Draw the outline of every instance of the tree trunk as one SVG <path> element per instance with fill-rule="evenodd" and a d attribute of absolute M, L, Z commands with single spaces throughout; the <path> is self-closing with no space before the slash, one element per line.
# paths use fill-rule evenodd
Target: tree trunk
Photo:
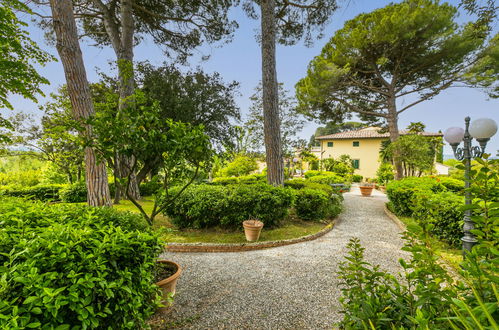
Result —
<path fill-rule="evenodd" d="M 267 183 L 277 186 L 283 185 L 284 181 L 284 171 L 282 153 L 280 124 L 278 100 L 278 88 L 276 68 L 276 55 L 275 47 L 276 39 L 275 8 L 275 0 L 263 0 L 260 2 L 261 12 L 261 27 L 262 69 L 262 80 L 264 127 L 264 137 L 266 153 L 267 173 Z"/>
<path fill-rule="evenodd" d="M 396 100 L 393 96 L 388 102 L 388 111 L 389 117 L 387 118 L 388 128 L 389 128 L 390 140 L 393 144 L 399 137 L 398 120 L 398 116 L 396 106 Z M 393 160 L 395 171 L 396 171 L 395 176 L 396 181 L 404 177 L 402 164 L 400 160 L 400 153 L 398 148 L 394 148 Z"/>
<path fill-rule="evenodd" d="M 77 30 L 73 10 L 72 2 L 63 0 L 50 0 L 53 19 L 54 29 L 56 36 L 56 45 L 64 70 L 67 83 L 68 92 L 71 102 L 73 115 L 76 121 L 84 121 L 94 114 L 94 109 L 81 51 L 78 39 Z M 87 201 L 90 206 L 111 206 L 110 194 L 107 180 L 106 163 L 97 161 L 94 149 L 90 147 L 85 147 L 85 162 L 87 193 Z M 85 133 L 87 139 L 92 139 L 92 127 L 89 125 L 85 125 Z"/>
<path fill-rule="evenodd" d="M 120 99 L 118 112 L 121 112 L 128 107 L 136 106 L 133 99 L 134 89 L 133 55 L 134 23 L 132 8 L 132 0 L 121 0 L 121 35 L 119 49 L 115 49 L 118 62 L 119 88 Z M 129 194 L 136 200 L 140 199 L 140 195 L 139 186 L 136 177 L 136 173 L 130 170 L 131 164 L 135 161 L 126 156 L 117 157 L 119 173 L 121 178 L 129 178 L 130 182 L 129 189 Z M 124 187 L 116 187 L 121 189 L 121 194 L 125 197 Z"/>

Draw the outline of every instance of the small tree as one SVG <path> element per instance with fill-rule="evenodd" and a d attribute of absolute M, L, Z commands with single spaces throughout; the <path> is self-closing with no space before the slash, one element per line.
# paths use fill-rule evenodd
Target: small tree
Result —
<path fill-rule="evenodd" d="M 459 27 L 456 22 L 457 9 L 449 4 L 431 0 L 405 0 L 357 17 L 345 23 L 344 27 L 335 34 L 319 55 L 309 65 L 307 76 L 296 85 L 301 110 L 308 115 L 317 118 L 341 121 L 355 114 L 364 120 L 382 120 L 387 123 L 391 142 L 395 141 L 399 138 L 398 119 L 400 114 L 418 104 L 435 96 L 445 89 L 465 80 L 465 76 L 483 55 L 482 50 L 487 33 L 482 29 L 476 29 L 470 24 Z M 395 157 L 395 166 L 398 179 L 403 175 L 402 164 Z M 411 95 L 411 102 L 401 105 L 400 99 Z"/>
<path fill-rule="evenodd" d="M 213 153 L 209 137 L 203 131 L 202 126 L 195 126 L 163 118 L 161 109 L 157 103 L 149 106 L 143 94 L 138 91 L 134 97 L 137 101 L 136 106 L 127 108 L 116 117 L 113 109 L 99 112 L 93 122 L 99 138 L 96 146 L 105 157 L 112 157 L 117 151 L 133 160 L 128 169 L 128 176 L 121 179 L 121 184 L 126 187 L 125 192 L 127 197 L 138 209 L 151 226 L 156 216 L 160 213 L 186 189 L 198 176 L 201 169 L 210 167 Z M 156 196 L 153 208 L 149 215 L 130 192 L 131 175 L 136 171 L 140 164 L 144 164 L 150 157 L 160 157 L 157 178 L 162 184 L 161 194 Z M 172 186 L 180 186 L 181 188 L 172 193 Z"/>

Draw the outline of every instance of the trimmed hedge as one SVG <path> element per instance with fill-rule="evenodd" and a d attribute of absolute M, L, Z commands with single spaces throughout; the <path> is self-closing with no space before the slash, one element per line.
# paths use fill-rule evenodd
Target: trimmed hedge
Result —
<path fill-rule="evenodd" d="M 225 185 L 232 184 L 249 184 L 262 183 L 266 183 L 266 175 L 264 174 L 251 174 L 253 175 L 249 175 L 237 177 L 220 177 L 214 178 L 211 184 Z"/>
<path fill-rule="evenodd" d="M 242 221 L 252 218 L 256 218 L 264 222 L 267 227 L 275 226 L 286 217 L 293 202 L 294 195 L 292 190 L 288 188 L 276 187 L 266 184 L 253 184 L 251 185 L 229 185 L 225 186 L 211 185 L 193 185 L 189 187 L 174 201 L 167 206 L 165 212 L 171 219 L 174 224 L 182 228 L 204 228 L 218 226 L 225 227 L 240 228 Z"/>
<path fill-rule="evenodd" d="M 30 187 L 9 186 L 5 186 L 0 188 L 0 195 L 16 197 L 22 197 L 26 198 L 39 200 L 44 201 L 56 201 L 60 200 L 59 194 L 61 189 L 65 187 L 65 185 L 57 184 L 50 184 L 48 185 L 38 185 Z"/>
<path fill-rule="evenodd" d="M 442 177 L 437 177 L 437 180 L 450 191 L 457 193 L 463 194 L 464 192 L 465 185 L 464 181 L 449 177 L 445 177 L 441 176 Z"/>
<path fill-rule="evenodd" d="M 296 196 L 295 209 L 297 214 L 301 219 L 318 221 L 327 218 L 331 218 L 337 215 L 341 212 L 341 199 L 335 194 L 328 194 L 322 190 L 308 188 L 304 188 L 297 191 Z"/>
<path fill-rule="evenodd" d="M 313 176 L 308 179 L 311 183 L 312 182 L 323 184 L 336 184 L 348 182 L 345 178 L 334 174 L 322 174 L 324 175 L 319 175 Z"/>
<path fill-rule="evenodd" d="M 64 329 L 77 328 L 123 328 L 133 329 L 142 328 L 157 306 L 158 290 L 153 281 L 153 269 L 162 245 L 157 235 L 152 232 L 140 215 L 119 212 L 109 208 L 93 208 L 76 205 L 48 205 L 38 202 L 29 202 L 3 198 L 0 202 L 2 225 L 0 232 L 0 271 L 2 275 L 0 289 L 0 317 L 3 327 L 11 329 L 24 328 Z"/>
<path fill-rule="evenodd" d="M 358 183 L 362 182 L 363 176 L 358 174 L 353 174 L 352 177 L 352 181 Z"/>
<path fill-rule="evenodd" d="M 413 196 L 415 193 L 423 191 L 429 193 L 441 192 L 446 190 L 445 186 L 436 179 L 432 177 L 424 177 L 420 178 L 414 177 L 408 177 L 401 180 L 390 182 L 386 188 L 386 192 L 389 199 L 396 214 L 406 216 L 411 216 L 412 212 L 411 208 L 413 204 Z"/>
<path fill-rule="evenodd" d="M 59 194 L 60 198 L 63 202 L 70 203 L 75 203 L 86 202 L 87 200 L 87 189 L 85 183 L 74 183 L 76 184 L 68 185 L 60 190 Z"/>
<path fill-rule="evenodd" d="M 321 190 L 328 194 L 329 197 L 332 193 L 333 195 L 334 189 L 330 185 L 313 182 L 312 182 L 308 180 L 297 178 L 289 180 L 288 180 L 284 182 L 284 187 L 289 187 L 294 189 L 298 189 L 309 188 L 314 189 Z"/>

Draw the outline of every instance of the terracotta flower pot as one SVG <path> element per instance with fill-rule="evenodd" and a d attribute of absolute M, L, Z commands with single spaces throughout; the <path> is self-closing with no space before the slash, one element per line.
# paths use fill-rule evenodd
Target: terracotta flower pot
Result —
<path fill-rule="evenodd" d="M 168 277 L 157 282 L 156 283 L 160 288 L 162 292 L 162 297 L 163 297 L 162 301 L 163 305 L 167 306 L 160 309 L 163 310 L 167 309 L 170 305 L 168 301 L 168 297 L 170 293 L 174 295 L 175 294 L 177 281 L 180 276 L 182 272 L 182 268 L 176 263 L 171 261 L 165 260 L 158 260 L 157 262 L 162 264 L 166 264 L 174 266 L 176 268 L 176 272 L 172 275 Z"/>
<path fill-rule="evenodd" d="M 259 238 L 262 229 L 264 225 L 264 223 L 258 220 L 245 220 L 247 221 L 243 221 L 243 225 L 247 241 L 257 241 Z"/>
<path fill-rule="evenodd" d="M 362 196 L 366 197 L 371 196 L 373 188 L 372 186 L 360 186 L 360 189 Z"/>

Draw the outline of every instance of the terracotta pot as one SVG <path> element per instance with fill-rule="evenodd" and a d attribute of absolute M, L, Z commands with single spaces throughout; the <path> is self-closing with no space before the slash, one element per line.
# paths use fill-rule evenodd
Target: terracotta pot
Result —
<path fill-rule="evenodd" d="M 176 263 L 171 261 L 165 260 L 157 260 L 158 263 L 169 264 L 175 266 L 177 270 L 174 274 L 165 279 L 161 280 L 155 283 L 161 288 L 162 294 L 162 303 L 167 306 L 160 309 L 160 310 L 164 310 L 168 308 L 169 304 L 167 300 L 169 293 L 175 294 L 177 281 L 180 276 L 182 272 L 182 268 Z"/>
<path fill-rule="evenodd" d="M 245 220 L 247 221 L 243 221 L 243 225 L 245 234 L 247 241 L 257 241 L 259 238 L 262 229 L 264 225 L 264 223 L 258 220 Z"/>
<path fill-rule="evenodd" d="M 372 186 L 360 186 L 360 189 L 362 196 L 368 197 L 366 196 L 371 196 L 373 188 Z"/>

